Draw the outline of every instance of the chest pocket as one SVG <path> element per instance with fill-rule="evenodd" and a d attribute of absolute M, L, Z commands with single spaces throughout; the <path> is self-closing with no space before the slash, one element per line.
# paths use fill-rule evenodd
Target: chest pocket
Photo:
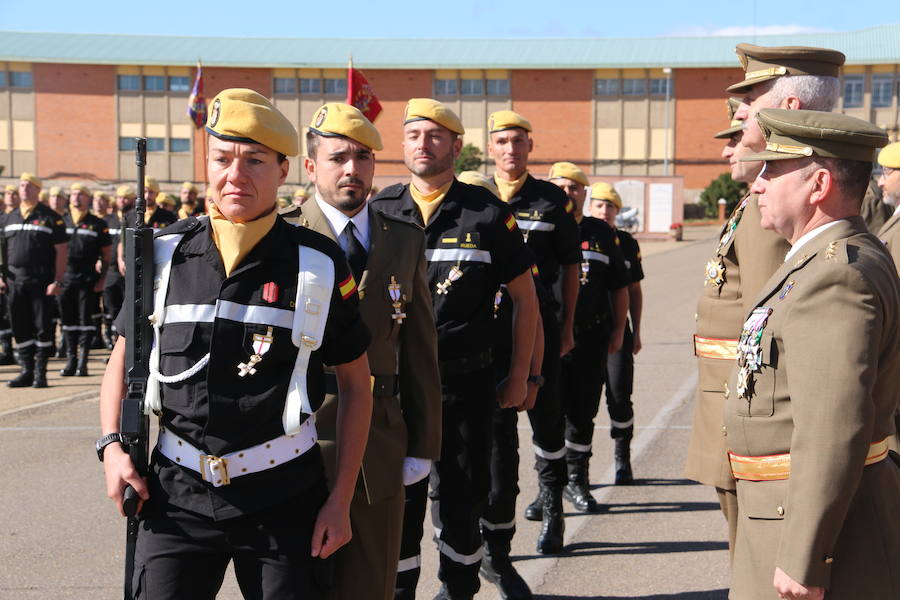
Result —
<path fill-rule="evenodd" d="M 203 329 L 212 326 L 199 323 L 173 323 L 166 326 L 161 333 L 159 340 L 159 361 L 161 373 L 180 373 L 192 367 L 197 362 L 197 357 L 205 353 L 208 346 L 208 332 Z M 205 370 L 200 373 L 183 381 L 163 387 L 172 387 L 171 391 L 167 389 L 163 391 L 164 397 L 164 404 L 169 407 L 183 408 L 189 406 L 193 395 L 180 388 L 193 386 L 205 380 Z"/>
<path fill-rule="evenodd" d="M 777 371 L 778 355 L 777 344 L 772 331 L 765 330 L 760 341 L 761 358 L 762 362 L 760 371 L 752 373 L 753 382 L 750 391 L 750 398 L 742 400 L 738 414 L 742 416 L 763 417 L 769 417 L 774 414 L 775 392 L 778 375 Z"/>

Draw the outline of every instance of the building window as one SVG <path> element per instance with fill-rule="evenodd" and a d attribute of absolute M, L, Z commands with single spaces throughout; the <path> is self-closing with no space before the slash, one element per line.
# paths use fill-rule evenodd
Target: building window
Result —
<path fill-rule="evenodd" d="M 7 83 L 7 75 L 6 71 L 0 71 L 0 87 L 6 87 Z"/>
<path fill-rule="evenodd" d="M 191 90 L 190 77 L 178 76 L 170 76 L 169 79 L 169 91 L 178 92 L 186 92 Z"/>
<path fill-rule="evenodd" d="M 599 96 L 615 96 L 619 94 L 619 79 L 611 78 L 595 79 L 595 93 Z"/>
<path fill-rule="evenodd" d="M 893 75 L 873 75 L 872 80 L 872 107 L 888 107 L 892 105 L 892 99 L 894 87 L 894 80 Z"/>
<path fill-rule="evenodd" d="M 295 94 L 297 90 L 296 79 L 294 78 L 274 78 L 274 94 Z"/>
<path fill-rule="evenodd" d="M 347 80 L 344 78 L 335 78 L 333 79 L 324 79 L 324 91 L 326 95 L 341 95 L 345 96 L 347 92 Z"/>
<path fill-rule="evenodd" d="M 487 95 L 494 96 L 509 96 L 509 79 L 486 79 L 487 91 Z"/>
<path fill-rule="evenodd" d="M 852 75 L 844 77 L 843 92 L 844 104 L 844 108 L 849 108 L 860 107 L 863 105 L 864 83 L 864 79 L 862 75 Z"/>
<path fill-rule="evenodd" d="M 32 87 L 32 74 L 29 70 L 28 72 L 12 71 L 10 74 L 10 87 L 19 88 L 28 88 Z"/>
<path fill-rule="evenodd" d="M 147 152 L 165 152 L 166 140 L 165 138 L 147 138 Z"/>
<path fill-rule="evenodd" d="M 671 93 L 670 86 L 670 78 L 655 78 L 650 80 L 650 95 L 659 95 L 664 96 Z"/>
<path fill-rule="evenodd" d="M 165 91 L 165 76 L 157 76 L 144 76 L 143 81 L 145 91 Z"/>
<path fill-rule="evenodd" d="M 190 138 L 171 138 L 169 141 L 169 150 L 174 153 L 179 152 L 190 152 Z"/>
<path fill-rule="evenodd" d="M 135 137 L 119 137 L 119 151 L 131 151 L 135 150 Z"/>
<path fill-rule="evenodd" d="M 320 95 L 322 92 L 322 86 L 321 79 L 317 78 L 302 78 L 299 80 L 300 84 L 300 94 L 313 94 Z"/>
<path fill-rule="evenodd" d="M 118 90 L 123 91 L 140 91 L 141 87 L 140 82 L 140 77 L 136 75 L 118 75 Z"/>
<path fill-rule="evenodd" d="M 642 95 L 646 94 L 646 79 L 623 79 L 623 95 Z"/>
<path fill-rule="evenodd" d="M 460 87 L 461 95 L 472 96 L 480 96 L 484 94 L 484 83 L 482 79 L 463 79 L 460 83 Z"/>
<path fill-rule="evenodd" d="M 454 79 L 436 79 L 434 82 L 434 92 L 436 96 L 455 96 L 458 92 L 458 80 Z"/>

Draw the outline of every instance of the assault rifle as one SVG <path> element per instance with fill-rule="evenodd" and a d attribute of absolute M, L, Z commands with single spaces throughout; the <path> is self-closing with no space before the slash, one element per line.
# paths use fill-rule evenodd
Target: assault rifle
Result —
<path fill-rule="evenodd" d="M 125 228 L 123 232 L 126 268 L 124 306 L 130 313 L 125 333 L 126 345 L 126 393 L 121 404 L 120 430 L 124 445 L 140 477 L 146 477 L 148 470 L 149 418 L 144 409 L 149 371 L 149 361 L 152 342 L 152 331 L 149 317 L 153 309 L 153 229 L 144 224 L 146 205 L 144 185 L 146 157 L 146 138 L 136 138 L 137 191 L 134 226 Z M 133 600 L 132 582 L 135 549 L 139 525 L 138 510 L 139 496 L 131 486 L 127 486 L 123 495 L 123 509 L 127 517 L 126 558 L 124 590 L 125 600 Z"/>

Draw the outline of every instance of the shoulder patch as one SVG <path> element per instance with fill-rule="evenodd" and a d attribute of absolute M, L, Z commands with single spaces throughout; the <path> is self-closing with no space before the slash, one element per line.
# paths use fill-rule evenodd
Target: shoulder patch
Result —
<path fill-rule="evenodd" d="M 504 223 L 508 230 L 512 232 L 517 228 L 517 224 L 515 219 L 512 214 L 508 214 L 505 219 Z"/>
<path fill-rule="evenodd" d="M 338 284 L 339 286 L 339 290 L 343 299 L 346 300 L 352 296 L 357 290 L 357 286 L 354 278 L 352 274 L 348 274 L 347 278 Z"/>

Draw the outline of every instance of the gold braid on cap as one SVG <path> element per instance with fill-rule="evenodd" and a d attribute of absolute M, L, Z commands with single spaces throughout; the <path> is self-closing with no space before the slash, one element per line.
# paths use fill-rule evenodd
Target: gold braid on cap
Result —
<path fill-rule="evenodd" d="M 799 146 L 782 144 L 767 142 L 766 146 L 766 150 L 782 153 L 806 156 L 813 156 L 813 149 L 808 146 Z"/>
<path fill-rule="evenodd" d="M 774 67 L 745 73 L 745 81 L 748 80 L 760 77 L 774 76 L 778 76 L 787 74 L 787 69 L 782 66 L 778 67 Z"/>

